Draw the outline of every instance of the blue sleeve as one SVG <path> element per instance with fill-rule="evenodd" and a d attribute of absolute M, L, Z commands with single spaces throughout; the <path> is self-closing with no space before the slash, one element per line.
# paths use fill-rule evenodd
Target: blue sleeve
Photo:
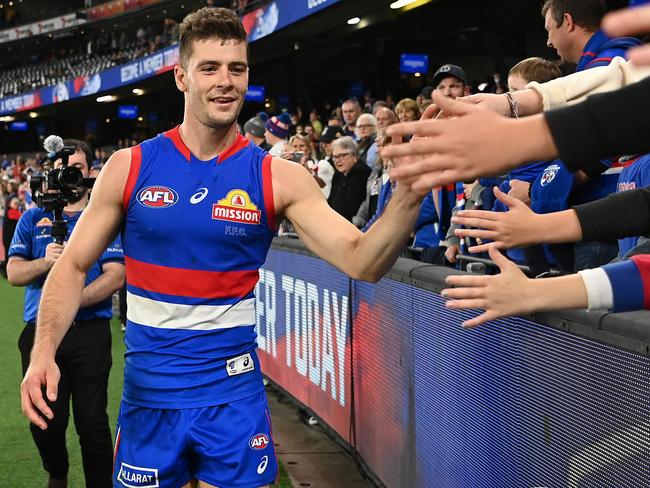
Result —
<path fill-rule="evenodd" d="M 6 257 L 19 256 L 23 257 L 26 259 L 32 259 L 33 223 L 32 212 L 27 212 L 21 216 L 16 227 L 15 232 Z"/>
<path fill-rule="evenodd" d="M 425 225 L 430 224 L 436 223 L 438 220 L 438 216 L 436 210 L 432 192 L 428 192 L 426 196 L 421 203 L 419 212 L 415 227 L 416 230 L 419 229 Z"/>
<path fill-rule="evenodd" d="M 620 312 L 645 309 L 650 305 L 650 255 L 638 255 L 628 260 L 606 265 L 603 268 L 609 278 L 613 293 L 613 312 Z"/>
<path fill-rule="evenodd" d="M 392 195 L 392 186 L 390 180 L 387 180 L 382 186 L 379 193 L 377 207 L 375 213 L 361 230 L 364 234 L 376 221 L 382 214 L 389 200 Z"/>
<path fill-rule="evenodd" d="M 124 263 L 124 255 L 119 234 L 111 244 L 104 252 L 100 258 L 100 262 L 103 264 L 107 262 L 117 262 Z"/>

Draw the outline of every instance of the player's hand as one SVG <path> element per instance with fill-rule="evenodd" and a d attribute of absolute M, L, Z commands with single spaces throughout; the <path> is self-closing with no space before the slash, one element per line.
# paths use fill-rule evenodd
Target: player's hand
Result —
<path fill-rule="evenodd" d="M 42 387 L 45 386 L 47 399 L 52 403 L 56 400 L 58 392 L 58 385 L 60 378 L 60 371 L 53 358 L 43 359 L 32 353 L 32 359 L 23 379 L 20 390 L 21 394 L 21 405 L 23 414 L 34 424 L 43 430 L 47 429 L 47 424 L 41 415 L 43 415 L 50 420 L 53 418 L 53 412 L 47 404 L 43 395 L 43 391 Z"/>
<path fill-rule="evenodd" d="M 455 287 L 442 290 L 442 295 L 450 300 L 446 302 L 446 307 L 450 309 L 481 309 L 485 312 L 475 318 L 462 323 L 463 327 L 475 327 L 497 318 L 515 315 L 531 311 L 536 308 L 537 298 L 535 283 L 526 277 L 516 264 L 510 261 L 491 245 L 489 249 L 490 258 L 499 266 L 501 273 L 493 276 L 461 275 L 454 275 L 446 277 L 446 283 Z"/>
<path fill-rule="evenodd" d="M 650 6 L 644 6 L 635 8 L 627 9 L 611 13 L 606 15 L 603 20 L 602 27 L 606 34 L 612 37 L 633 36 L 639 34 L 647 34 L 650 30 Z M 627 53 L 628 58 L 634 65 L 650 65 L 650 45 L 647 44 L 643 46 L 630 49 Z"/>
<path fill-rule="evenodd" d="M 395 168 L 402 167 L 406 165 L 414 164 L 418 160 L 419 156 L 407 155 L 404 156 L 389 158 L 384 157 L 384 160 L 388 162 L 389 172 L 392 180 Z M 411 134 L 400 134 L 391 136 L 392 143 L 384 148 L 394 146 L 406 146 L 417 143 L 419 141 L 420 137 L 414 134 L 409 141 L 405 143 L 405 138 Z M 441 116 L 441 112 L 435 104 L 431 104 L 422 114 L 419 121 L 430 120 L 436 117 Z M 416 191 L 408 185 L 398 185 L 398 189 L 401 186 L 401 191 L 403 191 L 405 187 L 410 189 L 413 194 L 417 196 L 418 199 L 421 199 L 429 193 L 428 189 Z M 385 149 L 381 151 L 383 156 L 383 152 Z"/>
<path fill-rule="evenodd" d="M 448 246 L 445 252 L 445 258 L 451 263 L 456 263 L 457 261 L 457 255 L 458 255 L 460 251 L 460 247 L 456 244 Z"/>
<path fill-rule="evenodd" d="M 505 249 L 538 243 L 537 237 L 541 231 L 538 216 L 525 203 L 502 192 L 495 186 L 494 191 L 496 198 L 510 208 L 508 212 L 497 212 L 477 210 L 466 210 L 458 212 L 451 220 L 453 223 L 472 228 L 460 228 L 455 230 L 455 235 L 462 238 L 469 237 L 492 241 L 494 242 L 470 247 L 469 251 L 473 253 L 486 252 L 493 244 L 499 249 Z"/>
<path fill-rule="evenodd" d="M 453 183 L 457 181 L 469 181 L 481 176 L 503 174 L 518 163 L 524 141 L 513 140 L 510 135 L 509 126 L 513 121 L 483 107 L 450 99 L 434 92 L 433 96 L 436 106 L 441 109 L 448 119 L 423 120 L 392 125 L 387 130 L 388 135 L 395 136 L 413 134 L 415 138 L 408 144 L 386 147 L 381 154 L 384 158 L 402 159 L 406 162 L 395 169 L 395 176 L 398 181 L 411 186 L 412 190 L 419 193 L 428 191 L 435 187 Z"/>
<path fill-rule="evenodd" d="M 457 100 L 475 105 L 480 105 L 481 107 L 489 109 L 505 117 L 510 117 L 510 104 L 506 96 L 502 94 L 476 94 L 456 99 Z"/>
<path fill-rule="evenodd" d="M 47 264 L 50 270 L 54 264 L 58 259 L 61 255 L 64 249 L 64 244 L 58 244 L 53 242 L 47 245 L 44 260 Z"/>

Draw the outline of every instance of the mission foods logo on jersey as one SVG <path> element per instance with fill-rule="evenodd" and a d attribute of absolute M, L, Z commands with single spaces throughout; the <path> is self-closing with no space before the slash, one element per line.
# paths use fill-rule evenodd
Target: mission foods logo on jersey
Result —
<path fill-rule="evenodd" d="M 173 189 L 163 186 L 150 186 L 141 190 L 138 194 L 137 199 L 140 204 L 146 207 L 153 208 L 164 208 L 172 206 L 178 202 L 178 194 Z"/>
<path fill-rule="evenodd" d="M 218 201 L 212 208 L 212 218 L 216 220 L 220 220 L 246 224 L 260 224 L 261 216 L 261 212 L 256 205 L 252 203 L 248 193 L 242 190 L 236 189 L 230 191 L 225 198 Z"/>

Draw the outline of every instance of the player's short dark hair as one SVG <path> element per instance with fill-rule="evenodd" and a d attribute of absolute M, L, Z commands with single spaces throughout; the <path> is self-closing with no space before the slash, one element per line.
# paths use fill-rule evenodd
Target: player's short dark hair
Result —
<path fill-rule="evenodd" d="M 74 139 L 65 139 L 63 142 L 65 146 L 71 146 L 75 148 L 75 152 L 80 152 L 84 154 L 86 162 L 86 166 L 89 171 L 91 169 L 94 156 L 91 150 L 89 145 L 85 142 L 80 140 Z"/>
<path fill-rule="evenodd" d="M 604 17 L 606 10 L 605 0 L 545 0 L 542 9 L 542 16 L 546 16 L 550 9 L 553 20 L 557 23 L 558 28 L 563 22 L 564 14 L 570 14 L 575 24 L 586 29 L 595 31 L 599 29 L 603 17 Z"/>
<path fill-rule="evenodd" d="M 233 40 L 238 43 L 243 43 L 247 45 L 247 34 L 240 19 L 231 9 L 221 8 L 204 7 L 186 16 L 180 25 L 179 30 L 179 60 L 181 66 L 186 67 L 192 52 L 192 45 L 194 41 L 202 41 L 214 39 L 218 39 L 224 41 Z"/>

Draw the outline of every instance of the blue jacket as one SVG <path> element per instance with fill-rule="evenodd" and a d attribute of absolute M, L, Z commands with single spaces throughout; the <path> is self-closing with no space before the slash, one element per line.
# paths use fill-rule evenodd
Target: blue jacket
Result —
<path fill-rule="evenodd" d="M 420 207 L 420 211 L 415 226 L 415 235 L 413 247 L 436 247 L 439 243 L 436 232 L 437 215 L 432 194 L 430 191 L 422 202 Z M 379 194 L 376 212 L 362 230 L 364 233 L 372 226 L 383 213 L 393 194 L 393 186 L 389 180 L 383 184 Z"/>
<path fill-rule="evenodd" d="M 587 43 L 577 66 L 577 71 L 581 71 L 595 67 L 609 65 L 614 57 L 625 57 L 628 49 L 642 44 L 638 39 L 629 37 L 614 38 L 610 38 L 600 30 L 593 34 Z"/>
<path fill-rule="evenodd" d="M 9 257 L 16 256 L 29 261 L 44 258 L 47 245 L 54 241 L 51 235 L 52 223 L 54 216 L 52 212 L 39 208 L 32 208 L 22 215 L 19 221 L 8 252 Z M 124 259 L 120 238 L 118 236 L 109 247 L 95 263 L 88 270 L 85 283 L 87 285 L 98 278 L 103 272 L 103 265 L 112 261 L 123 263 Z M 31 323 L 35 322 L 43 286 L 45 281 L 45 275 L 26 286 L 23 318 L 25 322 Z M 112 301 L 109 297 L 104 300 L 91 306 L 79 309 L 75 320 L 105 319 L 112 318 Z M 72 232 L 82 212 L 71 214 L 65 214 L 65 218 L 68 222 L 68 238 Z"/>

